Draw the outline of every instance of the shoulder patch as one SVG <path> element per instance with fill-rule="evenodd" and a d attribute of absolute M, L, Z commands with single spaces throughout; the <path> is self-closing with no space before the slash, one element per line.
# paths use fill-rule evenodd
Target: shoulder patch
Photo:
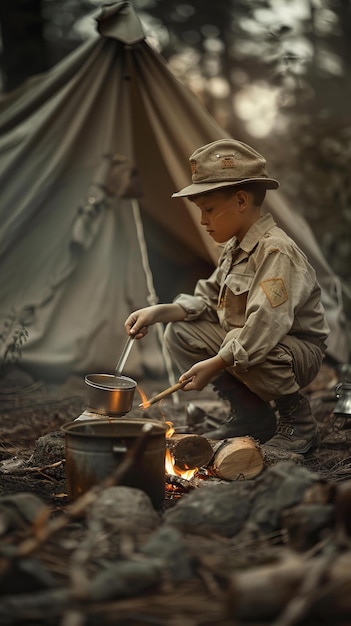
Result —
<path fill-rule="evenodd" d="M 288 295 L 283 278 L 271 278 L 273 279 L 268 279 L 261 282 L 260 285 L 268 299 L 273 309 L 274 308 L 280 306 L 288 300 Z"/>

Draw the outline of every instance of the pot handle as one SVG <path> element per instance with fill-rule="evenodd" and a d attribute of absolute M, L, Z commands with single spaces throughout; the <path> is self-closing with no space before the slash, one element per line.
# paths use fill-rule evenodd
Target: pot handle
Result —
<path fill-rule="evenodd" d="M 112 448 L 112 452 L 115 453 L 123 453 L 127 452 L 127 446 L 121 444 L 119 445 L 114 445 Z"/>

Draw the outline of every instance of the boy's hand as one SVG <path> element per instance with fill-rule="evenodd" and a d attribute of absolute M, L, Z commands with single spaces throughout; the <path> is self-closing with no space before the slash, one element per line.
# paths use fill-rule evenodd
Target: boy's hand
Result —
<path fill-rule="evenodd" d="M 128 335 L 135 337 L 136 339 L 140 339 L 145 336 L 148 332 L 148 327 L 155 323 L 154 317 L 155 315 L 154 307 L 150 306 L 142 309 L 137 310 L 130 314 L 126 321 L 124 325 Z"/>
<path fill-rule="evenodd" d="M 181 306 L 175 303 L 168 304 L 162 304 L 152 305 L 135 311 L 129 315 L 124 325 L 128 335 L 133 335 L 136 339 L 140 339 L 148 333 L 148 327 L 158 322 L 167 323 L 169 322 L 183 320 L 186 316 L 186 312 Z"/>
<path fill-rule="evenodd" d="M 227 365 L 223 359 L 217 355 L 217 356 L 198 362 L 180 376 L 179 381 L 181 382 L 189 378 L 192 379 L 183 388 L 184 391 L 202 390 L 210 381 L 214 376 L 225 369 L 226 369 Z"/>

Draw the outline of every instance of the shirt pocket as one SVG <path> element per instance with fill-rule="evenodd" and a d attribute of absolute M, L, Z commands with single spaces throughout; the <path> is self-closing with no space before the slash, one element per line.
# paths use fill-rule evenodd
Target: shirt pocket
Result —
<path fill-rule="evenodd" d="M 226 278 L 224 283 L 223 294 L 220 305 L 223 310 L 223 320 L 228 328 L 241 327 L 245 324 L 246 316 L 246 308 L 249 291 L 253 281 L 254 276 L 249 274 L 230 273 Z"/>

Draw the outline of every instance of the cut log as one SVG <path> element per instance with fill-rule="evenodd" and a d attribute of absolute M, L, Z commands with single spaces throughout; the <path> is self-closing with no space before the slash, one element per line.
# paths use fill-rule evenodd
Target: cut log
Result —
<path fill-rule="evenodd" d="M 218 441 L 209 440 L 213 449 L 213 458 L 207 468 L 217 477 L 228 480 L 247 479 L 256 477 L 261 472 L 265 465 L 263 455 L 259 446 L 255 440 L 247 436 L 245 437 L 239 437 Z"/>
<path fill-rule="evenodd" d="M 199 468 L 208 465 L 212 458 L 213 454 L 213 450 L 209 441 L 204 436 L 193 434 L 173 434 L 172 436 L 166 439 L 166 445 L 172 455 L 176 467 L 183 470 Z"/>

